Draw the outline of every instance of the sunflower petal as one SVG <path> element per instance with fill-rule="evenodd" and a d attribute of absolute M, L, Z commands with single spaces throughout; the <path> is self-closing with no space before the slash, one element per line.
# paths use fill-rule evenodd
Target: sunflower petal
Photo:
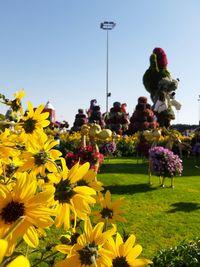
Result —
<path fill-rule="evenodd" d="M 39 245 L 39 241 L 38 237 L 37 232 L 34 227 L 30 227 L 26 232 L 23 237 L 23 238 L 27 244 L 31 247 L 35 248 Z"/>
<path fill-rule="evenodd" d="M 74 183 L 81 179 L 88 171 L 90 166 L 91 165 L 87 162 L 85 163 L 79 167 L 75 173 L 72 174 L 70 178 L 72 183 Z"/>
<path fill-rule="evenodd" d="M 2 239 L 0 239 L 0 249 L 1 247 L 0 252 L 0 263 L 1 263 L 6 252 L 7 251 L 8 243 L 6 240 Z"/>
<path fill-rule="evenodd" d="M 141 254 L 142 250 L 142 246 L 138 244 L 135 246 L 130 250 L 128 255 L 127 256 L 128 261 L 131 262 L 131 260 L 135 259 Z"/>
<path fill-rule="evenodd" d="M 12 262 L 7 265 L 7 267 L 17 267 L 21 266 L 26 267 L 30 267 L 30 264 L 27 258 L 21 255 L 19 256 L 12 261 Z"/>
<path fill-rule="evenodd" d="M 142 266 L 147 266 L 147 264 L 152 264 L 154 263 L 150 260 L 146 259 L 135 259 L 135 260 L 131 262 L 131 266 L 139 267 Z"/>
<path fill-rule="evenodd" d="M 124 256 L 128 255 L 133 246 L 135 242 L 135 238 L 136 239 L 134 235 L 130 235 L 130 236 L 126 241 L 124 245 Z"/>
<path fill-rule="evenodd" d="M 96 191 L 94 189 L 87 186 L 78 186 L 74 188 L 74 192 L 79 193 L 77 194 L 90 195 L 96 195 Z"/>
<path fill-rule="evenodd" d="M 38 107 L 37 108 L 35 111 L 35 115 L 38 116 L 39 116 L 41 112 L 42 112 L 44 108 L 44 104 L 42 104 Z M 46 113 L 46 112 L 45 111 L 45 113 Z M 48 112 L 47 111 L 47 113 L 48 113 Z"/>
<path fill-rule="evenodd" d="M 55 245 L 55 249 L 64 254 L 69 254 L 71 250 L 72 246 L 68 245 L 60 244 L 56 246 Z"/>

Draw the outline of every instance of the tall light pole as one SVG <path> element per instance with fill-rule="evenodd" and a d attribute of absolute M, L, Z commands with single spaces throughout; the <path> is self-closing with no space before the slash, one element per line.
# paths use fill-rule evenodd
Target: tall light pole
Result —
<path fill-rule="evenodd" d="M 106 115 L 108 112 L 108 99 L 111 95 L 111 94 L 108 90 L 108 71 L 109 63 L 108 65 L 109 57 L 109 33 L 108 35 L 109 30 L 112 30 L 116 25 L 117 24 L 112 21 L 108 22 L 109 21 L 105 21 L 101 23 L 100 24 L 100 28 L 104 30 L 106 30 L 107 34 L 107 44 L 106 49 L 107 47 L 106 52 Z"/>
<path fill-rule="evenodd" d="M 199 125 L 200 127 L 200 95 L 198 95 L 198 115 Z"/>

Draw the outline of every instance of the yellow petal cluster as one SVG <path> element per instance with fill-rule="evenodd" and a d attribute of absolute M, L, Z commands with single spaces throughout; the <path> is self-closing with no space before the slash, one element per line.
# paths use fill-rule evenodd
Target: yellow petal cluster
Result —
<path fill-rule="evenodd" d="M 90 166 L 88 162 L 82 165 L 75 164 L 69 171 L 64 160 L 62 160 L 62 169 L 60 172 L 48 174 L 49 181 L 49 187 L 52 187 L 54 191 L 54 198 L 55 202 L 54 205 L 56 212 L 55 225 L 60 228 L 63 223 L 65 229 L 69 229 L 71 225 L 70 220 L 72 213 L 76 220 L 76 216 L 77 217 L 85 221 L 91 212 L 90 204 L 91 205 L 95 204 L 96 201 L 94 197 L 96 193 L 95 189 L 86 185 L 79 185 L 79 183 L 85 176 L 91 182 L 94 178 L 94 173 L 89 170 Z"/>
<path fill-rule="evenodd" d="M 53 211 L 48 207 L 48 203 L 52 202 L 53 195 L 53 191 L 49 189 L 45 191 L 41 192 L 37 192 L 37 183 L 36 179 L 33 179 L 33 176 L 26 173 L 23 173 L 17 180 L 15 184 L 11 187 L 6 185 L 0 185 L 0 238 L 4 238 L 6 237 L 9 243 L 9 249 L 8 254 L 12 253 L 18 237 L 23 237 L 28 244 L 33 247 L 37 247 L 39 242 L 37 232 L 37 228 L 46 228 L 53 224 L 53 220 L 51 216 L 53 215 Z"/>
<path fill-rule="evenodd" d="M 8 264 L 7 263 L 6 267 L 17 267 L 21 266 L 26 267 L 30 267 L 30 264 L 28 259 L 22 255 L 18 256 Z M 0 239 L 0 263 L 2 262 L 7 250 L 8 246 L 8 242 L 6 240 L 2 239 Z"/>
<path fill-rule="evenodd" d="M 134 235 L 130 235 L 128 239 L 124 242 L 123 239 L 119 233 L 117 233 L 115 241 L 112 237 L 111 237 L 105 245 L 105 248 L 109 250 L 111 254 L 110 257 L 112 261 L 112 263 L 107 267 L 118 266 L 128 266 L 130 267 L 145 266 L 148 264 L 152 264 L 152 261 L 146 259 L 142 259 L 136 258 L 141 254 L 142 250 L 142 247 L 138 244 L 135 245 L 135 237 Z"/>
<path fill-rule="evenodd" d="M 120 216 L 124 213 L 123 212 L 121 208 L 123 203 L 123 199 L 121 198 L 114 201 L 112 201 L 111 195 L 110 191 L 106 191 L 105 196 L 100 192 L 98 194 L 97 199 L 97 203 L 101 204 L 100 205 L 100 209 L 93 212 L 94 216 L 95 216 L 94 221 L 96 222 L 101 221 L 107 223 L 125 222 L 126 221 L 124 217 Z"/>
<path fill-rule="evenodd" d="M 5 128 L 0 127 L 0 265 L 8 267 L 30 266 L 29 260 L 21 254 L 15 258 L 13 253 L 16 247 L 21 241 L 25 241 L 28 246 L 35 248 L 39 246 L 40 236 L 45 236 L 45 231 L 54 225 L 58 228 L 64 227 L 67 232 L 63 239 L 69 240 L 69 244 L 60 244 L 56 246 L 56 250 L 67 255 L 65 259 L 56 263 L 54 267 L 74 266 L 78 267 L 95 266 L 103 267 L 120 266 L 142 266 L 151 262 L 145 259 L 137 259 L 142 250 L 141 245 L 134 245 L 136 238 L 132 235 L 124 242 L 118 232 L 115 240 L 113 238 L 117 231 L 115 222 L 124 222 L 121 206 L 123 202 L 121 198 L 113 202 L 109 190 L 103 196 L 103 184 L 97 180 L 97 173 L 91 169 L 88 162 L 83 164 L 77 163 L 69 170 L 62 154 L 57 148 L 57 142 L 53 138 L 53 134 L 48 135 L 44 129 L 50 124 L 48 112 L 44 112 L 44 105 L 34 108 L 32 103 L 28 101 L 28 109 L 24 114 L 21 101 L 25 93 L 23 89 L 15 94 L 15 99 L 7 103 L 19 117 L 13 122 L 1 123 Z M 79 142 L 81 138 L 81 132 L 71 134 L 60 134 L 61 140 L 72 142 Z M 125 138 L 125 142 L 132 144 L 138 140 L 138 135 Z M 101 207 L 92 214 L 92 207 L 97 203 Z M 90 215 L 95 215 L 94 220 L 94 227 L 90 220 Z M 112 133 L 105 130 L 103 138 Z M 78 227 L 82 224 L 84 229 L 81 233 Z M 94 133 L 90 132 L 91 136 L 96 136 L 97 128 Z"/>
<path fill-rule="evenodd" d="M 54 267 L 69 267 L 74 266 L 78 267 L 91 266 L 103 266 L 101 267 L 111 266 L 111 261 L 110 254 L 109 250 L 104 248 L 104 244 L 108 241 L 110 237 L 116 233 L 116 227 L 114 226 L 110 229 L 106 231 L 103 230 L 104 226 L 104 223 L 99 223 L 93 228 L 91 224 L 90 220 L 86 220 L 84 226 L 84 233 L 78 237 L 77 242 L 72 248 L 69 254 L 66 259 L 57 263 Z"/>

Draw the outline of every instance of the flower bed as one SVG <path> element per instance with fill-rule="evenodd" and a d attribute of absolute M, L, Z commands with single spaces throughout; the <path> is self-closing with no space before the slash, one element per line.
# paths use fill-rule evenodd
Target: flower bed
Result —
<path fill-rule="evenodd" d="M 43 131 L 49 125 L 48 112 L 43 112 L 44 104 L 35 109 L 30 101 L 28 105 L 28 109 L 24 114 L 21 104 L 23 93 L 19 93 L 13 101 L 9 101 L 0 94 L 0 98 L 11 105 L 17 117 L 16 122 L 5 120 L 1 121 L 0 142 L 0 248 L 0 266 L 7 266 L 39 266 L 43 265 L 59 267 L 70 266 L 77 266 L 81 267 L 88 266 L 133 266 L 137 264 L 144 266 L 152 261 L 138 258 L 142 250 L 141 246 L 135 243 L 135 237 L 132 233 L 125 241 L 118 231 L 116 221 L 124 221 L 121 217 L 121 200 L 112 203 L 111 195 L 108 191 L 104 197 L 102 184 L 97 179 L 97 170 L 90 169 L 103 161 L 103 155 L 91 146 L 84 146 L 74 155 L 70 154 L 65 159 L 60 151 L 56 148 L 59 143 Z M 103 221 L 92 222 L 92 209 L 95 204 L 102 206 L 102 210 L 96 219 L 101 215 Z M 46 233 L 52 229 L 56 229 L 55 240 L 48 239 L 44 248 L 40 247 L 41 239 L 45 240 Z M 24 243 L 29 248 L 24 252 Z M 65 164 L 69 158 L 69 167 Z M 119 254 L 114 253 L 118 250 Z"/>
<path fill-rule="evenodd" d="M 180 176 L 183 170 L 182 161 L 179 157 L 179 156 L 174 154 L 173 152 L 166 148 L 159 146 L 152 148 L 149 151 L 149 155 L 151 168 L 155 175 L 165 177 L 171 177 L 179 175 Z"/>

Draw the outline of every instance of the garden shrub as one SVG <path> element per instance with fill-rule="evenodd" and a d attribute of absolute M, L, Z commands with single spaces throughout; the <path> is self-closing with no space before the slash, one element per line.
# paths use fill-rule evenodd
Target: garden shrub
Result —
<path fill-rule="evenodd" d="M 124 157 L 135 156 L 136 154 L 136 149 L 135 144 L 130 142 L 126 142 L 126 140 L 125 139 L 121 139 L 121 140 L 117 142 L 117 148 L 115 153 L 113 154 L 119 157 L 121 157 L 126 156 Z"/>
<path fill-rule="evenodd" d="M 167 249 L 160 250 L 157 254 L 153 259 L 153 267 L 199 267 L 200 265 L 200 238 L 197 238 L 190 242 L 183 241 L 178 245 L 174 247 Z"/>

